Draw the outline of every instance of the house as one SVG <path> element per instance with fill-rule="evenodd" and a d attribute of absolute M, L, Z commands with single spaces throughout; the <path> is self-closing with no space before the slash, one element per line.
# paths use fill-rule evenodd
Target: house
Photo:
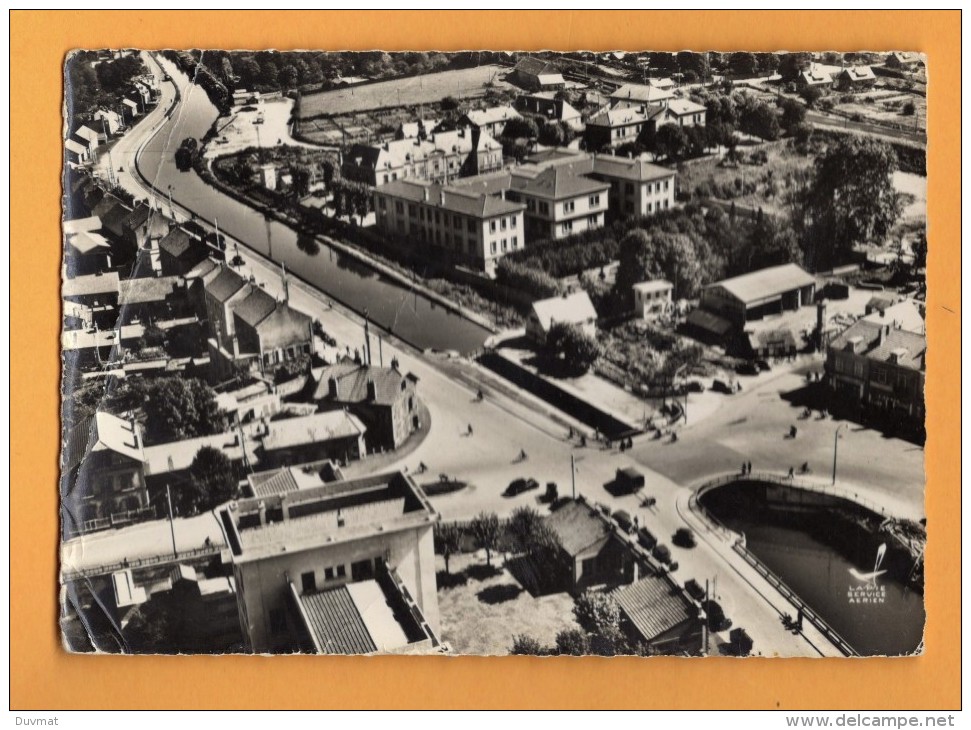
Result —
<path fill-rule="evenodd" d="M 866 314 L 861 320 L 881 324 L 891 324 L 892 327 L 923 334 L 925 330 L 925 319 L 916 302 L 910 299 L 905 299 L 898 302 L 893 300 L 889 303 L 883 305 L 873 306 L 873 298 L 866 308 Z"/>
<path fill-rule="evenodd" d="M 633 287 L 635 311 L 635 315 L 645 320 L 652 321 L 668 313 L 673 307 L 672 293 L 673 289 L 673 283 L 662 279 L 637 283 Z"/>
<path fill-rule="evenodd" d="M 703 622 L 695 605 L 668 574 L 652 575 L 648 574 L 635 582 L 617 587 L 610 594 L 615 600 L 621 612 L 621 624 L 630 641 L 635 644 L 642 644 L 648 649 L 664 655 L 699 655 L 703 648 Z"/>
<path fill-rule="evenodd" d="M 441 120 L 429 118 L 419 119 L 413 122 L 403 122 L 396 128 L 394 138 L 396 140 L 426 138 L 433 133 Z"/>
<path fill-rule="evenodd" d="M 258 104 L 261 100 L 260 91 L 249 91 L 245 89 L 237 89 L 233 91 L 232 98 L 232 102 L 233 106 L 244 106 L 250 104 Z"/>
<path fill-rule="evenodd" d="M 924 421 L 924 394 L 926 363 L 926 337 L 923 333 L 909 331 L 896 327 L 891 320 L 874 320 L 865 318 L 852 325 L 828 344 L 825 370 L 827 384 L 836 401 L 841 405 L 869 419 L 883 420 L 894 425 L 907 424 L 922 430 Z"/>
<path fill-rule="evenodd" d="M 635 84 L 630 83 L 621 85 L 609 95 L 611 107 L 624 106 L 654 106 L 659 104 L 665 106 L 675 95 L 667 88 L 662 88 L 652 84 Z"/>
<path fill-rule="evenodd" d="M 232 559 L 239 609 L 239 620 L 247 650 L 256 653 L 305 651 L 325 654 L 424 653 L 441 650 L 433 535 L 433 527 L 439 516 L 415 482 L 402 472 L 393 472 L 239 501 L 220 510 L 218 515 Z"/>
<path fill-rule="evenodd" d="M 343 360 L 333 365 L 314 370 L 308 380 L 306 396 L 317 404 L 321 411 L 345 409 L 359 418 L 366 427 L 368 452 L 396 449 L 402 445 L 412 433 L 420 428 L 421 422 L 416 388 L 417 378 L 411 374 L 402 374 L 394 364 L 389 368 Z"/>
<path fill-rule="evenodd" d="M 471 110 L 461 116 L 458 122 L 458 127 L 471 127 L 494 138 L 502 137 L 507 122 L 513 119 L 522 119 L 521 115 L 511 106 L 505 105 L 483 109 Z"/>
<path fill-rule="evenodd" d="M 121 223 L 122 238 L 130 246 L 136 249 L 154 249 L 159 241 L 169 232 L 174 223 L 158 209 L 154 209 L 146 203 L 138 203 Z"/>
<path fill-rule="evenodd" d="M 123 126 L 123 120 L 120 113 L 102 108 L 96 111 L 93 115 L 93 119 L 102 126 L 106 138 L 118 134 Z"/>
<path fill-rule="evenodd" d="M 884 63 L 889 68 L 901 70 L 912 70 L 922 63 L 920 54 L 913 52 L 891 52 Z"/>
<path fill-rule="evenodd" d="M 117 307 L 120 289 L 118 272 L 112 271 L 105 273 L 98 273 L 65 279 L 62 283 L 62 300 L 93 307 L 106 306 Z"/>
<path fill-rule="evenodd" d="M 91 275 L 106 271 L 111 268 L 111 243 L 101 234 L 102 222 L 96 215 L 62 222 L 65 246 L 64 253 L 64 270 L 66 278 L 72 278 L 76 276 Z"/>
<path fill-rule="evenodd" d="M 746 333 L 751 357 L 755 359 L 785 358 L 794 357 L 797 353 L 799 348 L 796 338 L 790 328 L 779 328 L 770 330 L 764 330 Z"/>
<path fill-rule="evenodd" d="M 76 424 L 66 435 L 62 444 L 61 461 L 61 494 L 62 528 L 65 538 L 85 532 L 126 524 L 134 520 L 154 516 L 144 475 L 145 458 L 140 430 L 134 421 L 99 411 Z"/>
<path fill-rule="evenodd" d="M 590 587 L 629 581 L 636 570 L 633 557 L 623 544 L 615 537 L 614 526 L 610 519 L 582 499 L 567 501 L 544 519 L 544 523 L 556 535 L 562 567 L 572 593 L 580 593 Z"/>
<path fill-rule="evenodd" d="M 387 141 L 379 145 L 355 144 L 343 160 L 342 174 L 345 178 L 376 186 L 402 179 L 415 179 L 441 183 L 446 183 L 460 177 L 481 174 L 500 169 L 502 165 L 502 147 L 494 138 L 473 128 L 464 128 L 453 131 L 432 134 L 424 139 L 418 138 Z"/>
<path fill-rule="evenodd" d="M 87 163 L 91 160 L 91 152 L 87 146 L 72 139 L 67 139 L 64 144 L 65 148 L 65 158 L 68 163 L 79 165 L 83 165 Z"/>
<path fill-rule="evenodd" d="M 99 133 L 87 126 L 82 126 L 74 131 L 74 136 L 77 141 L 86 146 L 93 157 L 96 150 L 101 140 Z"/>
<path fill-rule="evenodd" d="M 160 270 L 161 276 L 185 276 L 195 267 L 207 258 L 208 253 L 206 245 L 200 240 L 192 236 L 184 229 L 180 227 L 173 227 L 161 239 L 158 245 Z"/>
<path fill-rule="evenodd" d="M 590 159 L 579 156 L 576 161 L 562 160 L 560 164 L 545 166 L 521 166 L 511 170 L 511 187 L 509 198 L 526 204 L 525 215 L 526 236 L 528 241 L 561 239 L 575 233 L 602 227 L 605 222 L 610 184 L 585 175 L 590 170 Z"/>
<path fill-rule="evenodd" d="M 813 302 L 815 294 L 815 278 L 795 264 L 785 264 L 763 269 L 708 285 L 702 290 L 700 302 L 701 309 L 730 321 L 739 330 L 743 329 L 746 322 L 761 319 L 767 316 L 797 309 Z"/>
<path fill-rule="evenodd" d="M 636 142 L 649 143 L 653 138 L 658 125 L 658 120 L 663 118 L 665 107 L 659 104 L 653 106 L 624 104 L 602 110 L 588 119 L 584 132 L 584 140 L 587 150 L 598 151 Z"/>
<path fill-rule="evenodd" d="M 178 276 L 152 277 L 129 278 L 120 281 L 118 302 L 119 312 L 119 324 L 124 325 L 140 322 L 142 323 L 170 319 L 185 315 L 190 305 L 184 280 Z"/>
<path fill-rule="evenodd" d="M 131 98 L 124 98 L 121 103 L 121 111 L 123 115 L 125 124 L 130 124 L 133 120 L 141 115 L 139 104 Z"/>
<path fill-rule="evenodd" d="M 871 88 L 876 82 L 876 76 L 870 66 L 852 66 L 843 69 L 836 77 L 836 88 L 845 91 Z"/>
<path fill-rule="evenodd" d="M 494 273 L 498 260 L 507 253 L 525 247 L 524 213 L 525 204 L 510 199 L 500 181 L 485 177 L 468 178 L 468 183 L 443 185 L 417 180 L 400 180 L 376 187 L 373 194 L 377 228 L 392 241 L 406 241 L 420 251 L 425 250 L 430 256 L 434 250 L 457 261 L 490 274 Z"/>
<path fill-rule="evenodd" d="M 555 91 L 565 87 L 565 81 L 557 66 L 552 62 L 533 57 L 524 57 L 518 61 L 512 72 L 507 76 L 506 80 L 528 91 Z"/>
<path fill-rule="evenodd" d="M 810 64 L 810 66 L 799 74 L 796 81 L 797 85 L 803 88 L 816 88 L 824 91 L 832 87 L 834 82 L 833 75 L 830 71 L 816 64 Z"/>
<path fill-rule="evenodd" d="M 536 92 L 536 93 L 520 96 L 516 102 L 516 108 L 521 114 L 534 117 L 543 121 L 564 123 L 577 132 L 581 131 L 584 126 L 581 113 L 563 99 L 557 98 L 555 92 Z"/>
<path fill-rule="evenodd" d="M 262 437 L 262 454 L 260 458 L 261 466 L 271 467 L 325 460 L 335 460 L 343 465 L 362 458 L 366 455 L 365 438 L 366 428 L 359 418 L 344 410 L 335 410 L 315 413 L 308 415 L 268 421 Z"/>
<path fill-rule="evenodd" d="M 309 357 L 312 352 L 312 318 L 290 307 L 288 303 L 278 301 L 259 287 L 248 282 L 231 269 L 223 265 L 220 272 L 204 285 L 206 307 L 209 323 L 209 349 L 213 376 L 220 381 L 241 370 L 250 373 L 272 374 L 278 369 Z"/>
<path fill-rule="evenodd" d="M 674 207 L 676 171 L 648 162 L 646 154 L 638 157 L 623 157 L 605 154 L 596 154 L 593 158 L 592 177 L 609 183 L 608 202 L 608 220 L 615 220 L 627 217 L 645 217 Z"/>
<path fill-rule="evenodd" d="M 534 302 L 526 326 L 527 335 L 540 345 L 544 344 L 552 326 L 556 324 L 568 324 L 577 325 L 587 336 L 596 337 L 597 314 L 587 293 L 581 290 L 573 293 Z"/>
<path fill-rule="evenodd" d="M 671 99 L 667 104 L 664 114 L 664 123 L 674 124 L 681 128 L 695 126 L 705 126 L 707 110 L 705 106 L 687 99 Z"/>

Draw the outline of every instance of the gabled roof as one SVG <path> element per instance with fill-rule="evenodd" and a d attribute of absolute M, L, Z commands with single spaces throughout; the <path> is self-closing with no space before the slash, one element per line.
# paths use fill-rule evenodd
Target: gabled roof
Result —
<path fill-rule="evenodd" d="M 663 111 L 664 107 L 659 105 L 652 107 L 617 106 L 610 109 L 601 110 L 587 121 L 588 126 L 604 126 L 612 128 L 627 126 L 646 122 Z"/>
<path fill-rule="evenodd" d="M 652 163 L 647 160 L 645 155 L 633 159 L 613 155 L 597 154 L 594 158 L 594 164 L 593 169 L 594 173 L 615 178 L 620 178 L 644 182 L 671 178 L 675 175 L 675 171 Z"/>
<path fill-rule="evenodd" d="M 63 220 L 62 225 L 63 231 L 65 235 L 78 234 L 76 233 L 97 231 L 101 229 L 102 225 L 100 218 L 97 216 L 88 216 L 90 217 L 79 218 L 68 220 Z"/>
<path fill-rule="evenodd" d="M 395 369 L 363 365 L 346 360 L 322 369 L 319 374 L 314 374 L 317 380 L 313 400 L 331 400 L 341 403 L 354 403 L 371 402 L 381 405 L 393 405 L 407 388 L 401 388 L 408 378 Z M 375 396 L 373 402 L 368 399 L 368 381 L 374 382 Z M 337 390 L 336 398 L 330 398 L 330 379 L 336 380 Z"/>
<path fill-rule="evenodd" d="M 570 557 L 575 557 L 586 550 L 603 542 L 609 538 L 611 531 L 606 520 L 602 519 L 595 509 L 585 503 L 578 501 L 569 501 L 544 519 L 546 525 L 555 532 L 561 547 Z"/>
<path fill-rule="evenodd" d="M 159 241 L 159 249 L 174 257 L 179 257 L 192 247 L 193 239 L 185 230 L 179 227 L 174 227 Z"/>
<path fill-rule="evenodd" d="M 840 75 L 846 75 L 851 81 L 858 81 L 875 80 L 876 78 L 875 74 L 870 66 L 852 66 L 843 69 Z"/>
<path fill-rule="evenodd" d="M 924 370 L 926 347 L 926 339 L 924 335 L 899 329 L 890 328 L 882 343 L 878 343 L 868 355 L 869 359 L 885 362 L 893 362 L 899 366 L 915 370 Z"/>
<path fill-rule="evenodd" d="M 411 122 L 404 122 L 398 128 L 403 139 L 411 139 L 419 136 L 419 134 L 422 130 L 427 135 L 431 134 L 440 121 L 432 118 L 427 119 L 421 119 Z"/>
<path fill-rule="evenodd" d="M 90 142 L 98 142 L 100 138 L 98 132 L 86 126 L 82 126 L 73 133 L 79 138 Z"/>
<path fill-rule="evenodd" d="M 525 205 L 502 197 L 500 193 L 508 184 L 504 186 L 499 182 L 500 178 L 481 177 L 457 180 L 451 185 L 444 186 L 417 179 L 402 179 L 379 186 L 374 190 L 402 199 L 437 206 L 445 210 L 475 217 L 484 218 L 517 212 L 525 209 Z M 494 182 L 490 190 L 490 182 Z M 504 179 L 508 180 L 508 173 Z"/>
<path fill-rule="evenodd" d="M 219 264 L 210 258 L 206 258 L 193 267 L 191 270 L 184 275 L 187 280 L 194 279 L 200 279 L 205 281 L 214 277 L 220 268 Z"/>
<path fill-rule="evenodd" d="M 174 276 L 166 277 L 144 277 L 125 279 L 120 282 L 119 307 L 134 304 L 142 304 L 163 302 L 176 291 L 180 284 L 182 277 Z"/>
<path fill-rule="evenodd" d="M 513 188 L 528 195 L 559 200 L 610 189 L 609 183 L 592 179 L 583 174 L 590 171 L 588 161 L 579 160 L 579 170 L 571 163 L 555 165 L 543 170 L 532 178 L 513 173 Z"/>
<path fill-rule="evenodd" d="M 116 204 L 107 206 L 104 213 L 95 213 L 101 216 L 103 227 L 112 233 L 116 236 L 122 236 L 124 233 L 124 224 L 133 210 L 119 201 Z"/>
<path fill-rule="evenodd" d="M 80 276 L 64 280 L 62 284 L 62 293 L 64 297 L 103 294 L 118 294 L 120 285 L 118 273 L 114 271 L 106 273 Z"/>
<path fill-rule="evenodd" d="M 466 113 L 465 117 L 474 125 L 480 127 L 486 125 L 513 119 L 521 119 L 520 114 L 511 106 L 505 105 L 483 109 L 472 110 Z"/>
<path fill-rule="evenodd" d="M 910 298 L 905 300 L 881 308 L 864 317 L 863 320 L 879 324 L 889 324 L 893 327 L 916 333 L 925 333 L 925 321 L 916 304 Z"/>
<path fill-rule="evenodd" d="M 340 439 L 356 437 L 365 434 L 366 428 L 357 417 L 343 410 L 317 412 L 310 415 L 290 418 L 269 422 L 268 432 L 263 439 L 263 448 L 268 451 L 294 447 Z"/>
<path fill-rule="evenodd" d="M 130 421 L 109 413 L 99 411 L 78 423 L 68 435 L 62 457 L 65 470 L 69 471 L 80 464 L 88 453 L 107 450 L 140 462 L 144 461 L 144 452 L 138 426 Z"/>
<path fill-rule="evenodd" d="M 901 64 L 909 64 L 918 63 L 920 60 L 920 55 L 915 52 L 894 52 L 889 55 Z"/>
<path fill-rule="evenodd" d="M 72 139 L 67 139 L 65 142 L 65 148 L 69 151 L 76 154 L 81 155 L 87 154 L 88 148 L 80 143 Z"/>
<path fill-rule="evenodd" d="M 221 271 L 209 282 L 205 286 L 206 292 L 223 304 L 245 286 L 247 282 L 233 270 L 227 267 L 221 267 Z"/>
<path fill-rule="evenodd" d="M 582 290 L 568 295 L 550 298 L 534 302 L 532 306 L 532 310 L 544 330 L 548 331 L 554 323 L 582 324 L 597 318 L 597 313 L 587 293 Z"/>
<path fill-rule="evenodd" d="M 150 207 L 142 202 L 135 206 L 135 207 L 124 221 L 124 225 L 131 230 L 137 228 L 150 219 L 153 213 Z"/>
<path fill-rule="evenodd" d="M 802 79 L 809 85 L 816 85 L 832 83 L 832 75 L 827 71 L 812 63 L 809 68 L 801 73 Z"/>
<path fill-rule="evenodd" d="M 71 248 L 78 254 L 83 255 L 106 250 L 110 250 L 111 246 L 109 242 L 99 233 L 92 231 L 83 231 L 75 234 L 71 234 L 67 236 L 67 244 Z"/>
<path fill-rule="evenodd" d="M 100 198 L 94 205 L 91 211 L 93 215 L 100 217 L 104 226 L 106 216 L 117 208 L 124 208 L 125 214 L 117 213 L 119 222 L 131 210 L 122 201 L 112 194 L 103 194 Z"/>
<path fill-rule="evenodd" d="M 707 109 L 705 106 L 694 102 L 688 99 L 672 99 L 668 104 L 668 112 L 676 116 L 683 116 L 701 113 L 706 113 Z"/>
<path fill-rule="evenodd" d="M 543 59 L 532 57 L 526 57 L 519 60 L 514 69 L 514 71 L 525 74 L 535 76 L 555 74 L 559 74 L 559 70 L 555 64 L 549 61 Z"/>
<path fill-rule="evenodd" d="M 692 605 L 673 582 L 665 576 L 649 576 L 632 584 L 618 587 L 611 593 L 621 610 L 644 640 L 649 642 L 686 621 L 693 619 L 696 615 Z"/>
<path fill-rule="evenodd" d="M 795 264 L 784 264 L 778 266 L 770 267 L 721 281 L 707 287 L 720 287 L 742 302 L 747 303 L 754 302 L 776 296 L 794 289 L 805 287 L 815 283 L 815 278 Z"/>
<path fill-rule="evenodd" d="M 236 303 L 233 310 L 235 316 L 254 327 L 276 309 L 278 301 L 259 286 L 250 285 L 251 291 L 241 300 Z"/>
<path fill-rule="evenodd" d="M 673 93 L 664 89 L 659 88 L 652 85 L 634 84 L 624 84 L 610 94 L 610 98 L 615 101 L 631 101 L 645 103 L 652 103 L 661 102 L 674 97 Z"/>

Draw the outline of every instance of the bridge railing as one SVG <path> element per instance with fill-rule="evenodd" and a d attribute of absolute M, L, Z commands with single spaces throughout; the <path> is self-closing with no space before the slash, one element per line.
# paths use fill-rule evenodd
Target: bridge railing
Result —
<path fill-rule="evenodd" d="M 81 579 L 113 573 L 121 570 L 142 568 L 217 555 L 221 552 L 222 546 L 211 545 L 171 554 L 157 555 L 144 558 L 129 560 L 125 559 L 120 562 L 104 564 L 73 570 L 66 567 L 62 570 L 61 582 L 65 583 Z"/>

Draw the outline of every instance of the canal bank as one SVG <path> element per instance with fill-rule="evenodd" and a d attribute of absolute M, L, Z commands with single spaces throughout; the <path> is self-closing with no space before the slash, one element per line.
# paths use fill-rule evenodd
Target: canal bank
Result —
<path fill-rule="evenodd" d="M 174 150 L 185 137 L 201 139 L 219 114 L 204 93 L 168 61 L 155 59 L 172 78 L 172 90 L 182 93 L 182 102 L 177 106 L 173 103 L 164 121 L 131 151 L 129 163 L 160 201 L 167 199 L 197 218 L 219 228 L 220 233 L 288 270 L 308 284 L 357 313 L 367 312 L 371 322 L 421 350 L 455 350 L 465 353 L 478 351 L 491 331 L 443 304 L 383 274 L 368 262 L 330 246 L 315 255 L 299 248 L 297 232 L 280 221 L 267 219 L 262 213 L 210 186 L 195 173 L 179 171 L 174 160 Z"/>
<path fill-rule="evenodd" d="M 769 474 L 734 475 L 707 482 L 694 493 L 695 506 L 734 551 L 756 569 L 759 574 L 792 603 L 796 611 L 789 618 L 811 622 L 836 645 L 844 643 L 858 655 L 908 655 L 920 649 L 924 623 L 921 526 L 909 521 L 891 519 L 830 489 Z"/>

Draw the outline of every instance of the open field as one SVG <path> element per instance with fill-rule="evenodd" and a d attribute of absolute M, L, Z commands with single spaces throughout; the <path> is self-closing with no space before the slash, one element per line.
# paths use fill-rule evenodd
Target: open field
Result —
<path fill-rule="evenodd" d="M 844 115 L 848 115 L 853 119 L 874 124 L 911 130 L 921 134 L 926 133 L 926 97 L 891 89 L 879 89 L 873 91 L 850 94 L 835 94 L 831 97 L 836 103 L 834 109 Z M 908 102 L 914 103 L 915 115 L 903 116 L 902 108 Z"/>
<path fill-rule="evenodd" d="M 301 101 L 300 118 L 305 119 L 325 115 L 337 115 L 391 106 L 429 104 L 441 101 L 445 97 L 466 98 L 480 96 L 485 93 L 487 84 L 492 83 L 501 88 L 514 88 L 499 78 L 511 69 L 496 65 L 486 65 L 477 67 L 417 76 L 334 90 L 304 96 Z"/>

